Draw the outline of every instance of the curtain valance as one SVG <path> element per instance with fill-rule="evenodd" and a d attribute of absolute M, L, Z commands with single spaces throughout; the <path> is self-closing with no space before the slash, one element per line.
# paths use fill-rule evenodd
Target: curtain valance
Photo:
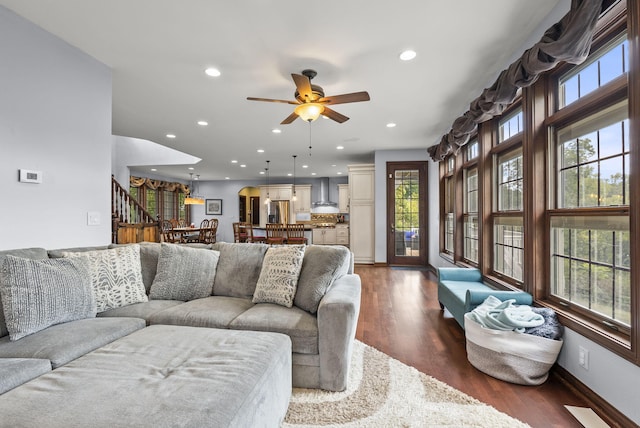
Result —
<path fill-rule="evenodd" d="M 188 194 L 191 192 L 189 186 L 181 183 L 150 179 L 151 178 L 138 177 L 130 176 L 130 186 L 135 188 L 142 187 L 143 185 L 153 190 L 159 190 L 174 191 L 178 190 L 183 193 Z"/>
<path fill-rule="evenodd" d="M 439 143 L 426 149 L 435 162 L 441 161 L 450 153 L 465 145 L 479 124 L 501 114 L 515 99 L 519 89 L 533 84 L 541 74 L 554 68 L 562 61 L 578 65 L 587 58 L 596 24 L 602 8 L 602 0 L 572 0 L 571 9 L 560 21 L 547 30 L 541 40 L 503 71 L 491 87 L 485 89 L 480 96 L 471 102 L 469 110 L 455 120 L 449 133 L 443 136 Z"/>

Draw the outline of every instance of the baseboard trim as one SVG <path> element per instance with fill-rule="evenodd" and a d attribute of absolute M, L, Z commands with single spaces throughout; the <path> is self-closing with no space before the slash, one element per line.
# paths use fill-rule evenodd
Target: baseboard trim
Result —
<path fill-rule="evenodd" d="M 609 403 L 602 398 L 564 368 L 556 364 L 551 371 L 550 375 L 563 384 L 588 404 L 598 416 L 604 420 L 609 425 L 616 428 L 639 427 L 637 425 Z"/>

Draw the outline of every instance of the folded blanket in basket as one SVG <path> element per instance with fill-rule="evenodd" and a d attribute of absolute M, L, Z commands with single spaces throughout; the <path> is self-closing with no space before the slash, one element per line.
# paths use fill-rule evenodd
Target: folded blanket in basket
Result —
<path fill-rule="evenodd" d="M 496 330 L 511 331 L 515 331 L 521 333 L 525 332 L 525 328 L 531 328 L 541 326 L 545 321 L 543 316 L 533 311 L 531 307 L 527 305 L 515 305 L 515 299 L 506 300 L 503 302 L 493 296 L 489 296 L 484 302 L 472 311 L 470 315 L 473 320 L 484 327 Z"/>

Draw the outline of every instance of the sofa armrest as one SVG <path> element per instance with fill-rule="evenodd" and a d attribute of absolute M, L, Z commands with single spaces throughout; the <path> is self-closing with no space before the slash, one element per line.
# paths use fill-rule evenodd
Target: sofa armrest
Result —
<path fill-rule="evenodd" d="M 440 267 L 442 268 L 437 268 L 438 273 L 438 277 L 440 281 L 444 280 L 455 281 L 478 282 L 482 282 L 482 276 L 478 268 L 446 268 Z"/>
<path fill-rule="evenodd" d="M 486 290 L 466 290 L 465 307 L 465 313 L 471 311 L 484 302 L 487 297 L 493 296 L 503 301 L 510 299 L 515 299 L 515 303 L 519 305 L 531 305 L 533 301 L 532 295 L 526 292 L 521 291 L 495 290 L 490 289 Z"/>
<path fill-rule="evenodd" d="M 360 308 L 361 296 L 361 281 L 358 274 L 347 274 L 335 280 L 329 290 L 322 299 L 319 305 L 317 314 L 319 345 L 320 371 L 320 388 L 335 391 L 342 391 L 346 388 L 353 345 Z"/>

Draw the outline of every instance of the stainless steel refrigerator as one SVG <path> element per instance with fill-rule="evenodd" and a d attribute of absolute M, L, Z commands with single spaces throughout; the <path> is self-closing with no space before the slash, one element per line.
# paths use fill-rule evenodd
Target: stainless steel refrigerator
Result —
<path fill-rule="evenodd" d="M 267 223 L 276 223 L 285 224 L 289 223 L 289 212 L 290 214 L 289 206 L 290 200 L 272 200 L 268 205 L 267 209 L 268 219 Z"/>

